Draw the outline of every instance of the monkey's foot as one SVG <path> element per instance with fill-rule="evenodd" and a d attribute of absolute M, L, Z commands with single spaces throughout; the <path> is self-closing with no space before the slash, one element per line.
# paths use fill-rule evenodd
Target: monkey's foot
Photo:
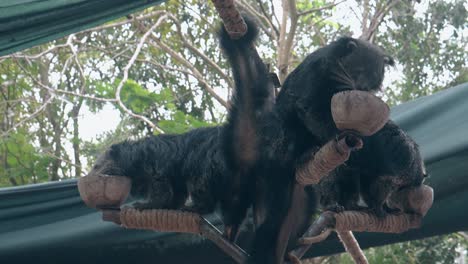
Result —
<path fill-rule="evenodd" d="M 181 207 L 180 210 L 182 211 L 194 213 L 201 214 L 201 215 L 211 213 L 213 210 L 213 208 L 208 206 L 203 206 L 197 205 L 191 204 L 193 205 L 186 205 Z"/>
<path fill-rule="evenodd" d="M 146 202 L 136 202 L 131 205 L 134 208 L 138 210 L 156 209 L 169 209 L 168 206 L 164 206 L 159 203 L 154 202 L 150 201 Z"/>
<path fill-rule="evenodd" d="M 357 132 L 351 131 L 347 130 L 349 131 L 343 131 L 343 132 L 336 136 L 336 140 L 339 141 L 344 138 L 346 142 L 346 144 L 350 147 L 352 151 L 355 151 L 360 149 L 363 147 L 363 143 L 361 138 Z"/>
<path fill-rule="evenodd" d="M 225 225 L 224 231 L 224 235 L 229 241 L 233 243 L 237 240 L 239 233 L 239 226 L 237 225 Z"/>
<path fill-rule="evenodd" d="M 404 213 L 403 211 L 397 208 L 392 208 L 387 206 L 387 204 L 384 204 L 383 207 L 384 211 L 389 214 L 396 215 L 400 215 Z"/>
<path fill-rule="evenodd" d="M 325 206 L 325 211 L 331 211 L 336 213 L 340 213 L 345 211 L 345 207 L 337 203 L 334 204 L 326 207 Z"/>
<path fill-rule="evenodd" d="M 356 205 L 349 207 L 348 210 L 351 211 L 358 211 L 363 212 L 377 216 L 379 218 L 383 218 L 389 214 L 389 212 L 382 207 L 368 207 Z"/>

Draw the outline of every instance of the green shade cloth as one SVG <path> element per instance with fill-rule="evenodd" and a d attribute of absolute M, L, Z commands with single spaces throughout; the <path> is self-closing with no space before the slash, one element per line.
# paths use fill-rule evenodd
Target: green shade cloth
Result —
<path fill-rule="evenodd" d="M 0 56 L 47 42 L 91 27 L 96 26 L 150 6 L 164 1 L 160 0 L 0 0 Z"/>
<path fill-rule="evenodd" d="M 235 263 L 210 242 L 195 235 L 166 233 L 137 230 L 127 230 L 100 220 L 100 214 L 94 210 L 86 208 L 80 199 L 74 179 L 68 181 L 0 189 L 0 263 L 69 263 Z M 425 158 L 430 176 L 427 183 L 435 189 L 435 203 L 424 220 L 422 228 L 401 234 L 358 233 L 357 237 L 363 248 L 416 239 L 468 229 L 468 150 L 468 82 L 430 96 L 424 97 L 392 108 L 392 118 L 417 141 Z M 321 243 L 314 246 L 307 256 L 326 255 L 343 251 L 342 247 L 334 236 Z M 211 219 L 216 224 L 220 224 L 219 218 L 213 215 Z"/>

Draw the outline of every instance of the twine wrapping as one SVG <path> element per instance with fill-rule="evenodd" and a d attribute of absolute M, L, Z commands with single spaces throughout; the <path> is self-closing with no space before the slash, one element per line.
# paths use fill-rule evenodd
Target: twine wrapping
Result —
<path fill-rule="evenodd" d="M 120 220 L 123 227 L 135 229 L 147 229 L 164 232 L 178 232 L 200 234 L 200 229 L 201 217 L 197 214 L 172 210 L 164 210 L 156 209 L 140 211 L 133 208 L 126 207 L 121 209 L 120 216 Z"/>
<path fill-rule="evenodd" d="M 334 228 L 338 231 L 347 231 L 370 232 L 395 233 L 401 233 L 413 228 L 419 227 L 421 223 L 421 216 L 414 214 L 405 214 L 395 215 L 389 214 L 381 218 L 369 213 L 357 211 L 346 211 L 341 213 L 335 214 L 336 223 Z"/>
<path fill-rule="evenodd" d="M 348 211 L 337 213 L 329 211 L 324 211 L 319 217 L 307 230 L 299 241 L 300 245 L 289 253 L 291 259 L 300 259 L 307 251 L 310 247 L 312 243 L 316 243 L 325 239 L 329 234 L 328 230 L 333 229 L 339 234 L 340 238 L 344 245 L 346 250 L 352 255 L 353 259 L 362 259 L 358 251 L 360 248 L 358 243 L 354 237 L 350 237 L 351 231 L 366 232 L 401 233 L 410 229 L 420 227 L 422 216 L 415 214 L 386 215 L 385 217 L 380 218 L 368 212 L 352 211 Z M 365 262 L 356 262 L 359 263 L 367 263 Z"/>
<path fill-rule="evenodd" d="M 321 178 L 328 174 L 338 166 L 344 163 L 349 158 L 352 147 L 348 145 L 347 140 L 346 136 L 337 141 L 333 139 L 326 144 L 314 155 L 313 159 L 297 170 L 296 175 L 296 180 L 299 184 L 304 185 L 309 185 L 316 184 L 320 182 Z M 362 148 L 362 142 L 360 138 L 354 137 L 353 136 L 353 140 L 358 140 L 357 146 Z"/>
<path fill-rule="evenodd" d="M 226 30 L 232 39 L 238 39 L 245 35 L 248 29 L 246 24 L 236 7 L 235 8 L 234 0 L 212 0 L 213 3 L 220 16 L 223 21 Z"/>
<path fill-rule="evenodd" d="M 353 259 L 356 264 L 368 264 L 368 261 L 366 257 L 360 247 L 358 242 L 351 231 L 337 231 L 337 234 L 340 240 L 344 246 L 345 250 L 351 255 Z"/>

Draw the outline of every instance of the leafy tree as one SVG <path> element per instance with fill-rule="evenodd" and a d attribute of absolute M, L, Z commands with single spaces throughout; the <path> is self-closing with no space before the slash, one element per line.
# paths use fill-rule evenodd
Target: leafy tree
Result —
<path fill-rule="evenodd" d="M 126 139 L 161 133 L 181 133 L 193 128 L 219 124 L 224 121 L 233 83 L 226 62 L 219 49 L 215 33 L 220 19 L 209 1 L 183 1 L 171 0 L 163 4 L 31 49 L 0 58 L 0 186 L 10 186 L 76 177 L 85 174 L 97 155 L 111 144 Z M 310 52 L 344 34 L 363 38 L 380 45 L 397 59 L 397 65 L 389 76 L 383 96 L 391 104 L 396 104 L 438 91 L 447 87 L 468 81 L 466 46 L 467 11 L 465 1 L 352 0 L 348 1 L 306 0 L 257 1 L 237 0 L 238 7 L 259 21 L 262 32 L 258 45 L 261 55 L 278 74 L 281 80 Z M 455 247 L 466 246 L 466 238 L 456 234 L 366 250 L 372 263 L 450 263 L 456 256 Z M 116 129 L 87 142 L 80 135 L 80 118 L 84 110 L 99 113 L 107 106 L 113 106 L 122 120 Z M 346 263 L 351 260 L 345 255 L 315 259 L 313 263 Z"/>

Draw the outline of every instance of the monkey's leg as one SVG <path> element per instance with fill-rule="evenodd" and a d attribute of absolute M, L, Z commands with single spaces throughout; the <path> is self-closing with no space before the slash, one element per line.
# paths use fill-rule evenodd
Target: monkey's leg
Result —
<path fill-rule="evenodd" d="M 177 206 L 174 201 L 174 191 L 169 179 L 161 177 L 155 177 L 151 179 L 148 194 L 146 202 L 137 202 L 133 204 L 133 207 L 140 210 L 149 209 L 175 209 Z"/>
<path fill-rule="evenodd" d="M 210 190 L 204 190 L 200 191 L 200 190 L 193 189 L 190 191 L 190 195 L 192 202 L 190 205 L 183 206 L 181 209 L 186 211 L 195 212 L 199 214 L 205 214 L 213 212 L 215 208 L 216 204 L 216 200 L 213 193 L 210 192 Z"/>
<path fill-rule="evenodd" d="M 381 177 L 374 178 L 366 177 L 367 179 L 361 181 L 361 190 L 364 201 L 368 204 L 369 210 L 376 214 L 376 215 L 380 217 L 384 217 L 387 213 L 384 208 L 384 204 L 387 199 L 391 193 L 396 189 L 395 184 L 393 184 L 391 180 L 384 178 L 387 176 L 379 176 Z"/>

